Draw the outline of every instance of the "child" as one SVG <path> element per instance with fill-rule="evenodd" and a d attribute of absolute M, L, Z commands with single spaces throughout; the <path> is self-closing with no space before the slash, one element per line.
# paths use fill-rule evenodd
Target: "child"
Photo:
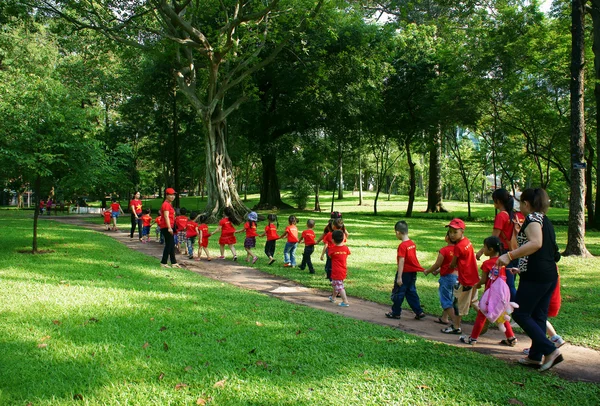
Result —
<path fill-rule="evenodd" d="M 269 214 L 267 217 L 268 224 L 265 228 L 265 233 L 261 234 L 261 236 L 266 236 L 267 239 L 264 250 L 265 254 L 269 259 L 268 265 L 272 265 L 275 261 L 274 256 L 276 244 L 276 241 L 280 238 L 277 234 L 277 226 L 278 228 L 277 216 L 274 214 Z"/>
<path fill-rule="evenodd" d="M 395 226 L 395 232 L 397 239 L 402 241 L 399 245 L 397 251 L 397 270 L 391 297 L 393 303 L 391 311 L 385 314 L 386 317 L 394 319 L 401 319 L 402 305 L 405 298 L 415 314 L 415 319 L 420 320 L 426 316 L 421 307 L 420 300 L 416 288 L 417 272 L 422 272 L 423 270 L 416 256 L 416 245 L 409 239 L 408 232 L 408 224 L 404 221 L 398 221 Z"/>
<path fill-rule="evenodd" d="M 491 236 L 484 240 L 483 254 L 490 258 L 481 265 L 482 275 L 480 280 L 475 286 L 475 290 L 484 285 L 484 292 L 489 289 L 493 281 L 497 278 L 501 278 L 506 280 L 505 267 L 503 266 L 499 268 L 495 265 L 502 249 L 502 244 L 501 239 L 495 236 Z M 486 316 L 479 310 L 478 310 L 475 322 L 470 336 L 461 336 L 460 341 L 467 344 L 475 345 L 480 334 L 486 322 Z M 502 340 L 500 344 L 512 347 L 516 345 L 517 341 L 509 321 L 504 322 L 506 340 Z"/>
<path fill-rule="evenodd" d="M 104 220 L 105 230 L 108 231 L 110 227 L 112 217 L 112 213 L 111 210 L 107 210 L 105 209 L 103 213 Z"/>
<path fill-rule="evenodd" d="M 120 204 L 115 197 L 112 198 L 111 209 L 111 215 L 113 223 L 113 231 L 118 231 L 117 222 L 117 220 L 120 214 L 124 214 Z"/>
<path fill-rule="evenodd" d="M 190 219 L 186 222 L 185 231 L 185 239 L 187 247 L 188 258 L 193 260 L 194 248 L 194 244 L 197 237 L 199 233 L 198 225 L 195 221 L 198 215 L 196 212 L 191 212 Z"/>
<path fill-rule="evenodd" d="M 160 224 L 162 220 L 162 216 L 159 211 L 159 213 L 155 219 L 152 224 L 156 224 L 155 231 L 155 235 L 157 242 L 158 240 L 160 244 L 163 244 L 164 242 L 162 234 L 160 232 L 160 228 L 159 224 Z"/>
<path fill-rule="evenodd" d="M 296 267 L 296 262 L 295 251 L 296 251 L 299 239 L 298 238 L 297 219 L 294 215 L 290 215 L 288 219 L 289 225 L 285 230 L 284 234 L 280 238 L 282 239 L 287 237 L 287 241 L 284 250 L 284 267 Z"/>
<path fill-rule="evenodd" d="M 212 259 L 209 254 L 208 249 L 208 240 L 211 235 L 209 232 L 207 223 L 208 217 L 204 214 L 199 216 L 199 220 L 200 224 L 198 228 L 199 234 L 199 243 L 198 256 L 197 260 L 200 260 L 202 251 L 206 254 L 207 261 L 211 261 Z"/>
<path fill-rule="evenodd" d="M 248 215 L 248 221 L 244 224 L 244 228 L 236 231 L 236 233 L 245 231 L 246 237 L 244 243 L 244 247 L 247 253 L 246 262 L 249 262 L 251 258 L 254 265 L 259 258 L 251 251 L 256 246 L 257 228 L 257 224 L 258 218 L 257 213 L 252 211 Z"/>
<path fill-rule="evenodd" d="M 475 255 L 473 247 L 471 243 L 464 235 L 465 224 L 461 219 L 455 218 L 447 225 L 449 238 L 455 244 L 454 251 L 454 257 L 450 265 L 450 270 L 458 270 L 458 280 L 459 284 L 453 291 L 457 308 L 452 316 L 453 321 L 451 325 L 441 330 L 444 334 L 462 334 L 461 325 L 462 316 L 467 315 L 473 301 L 477 300 L 477 289 L 473 289 L 479 281 L 479 277 Z"/>
<path fill-rule="evenodd" d="M 445 239 L 447 245 L 439 250 L 438 256 L 436 262 L 428 269 L 424 271 L 424 275 L 427 275 L 431 273 L 435 275 L 440 274 L 438 292 L 441 306 L 443 310 L 442 316 L 434 322 L 447 325 L 451 322 L 452 315 L 454 311 L 453 306 L 454 297 L 452 292 L 457 281 L 458 272 L 449 268 L 454 255 L 454 244 L 450 239 L 447 232 Z"/>
<path fill-rule="evenodd" d="M 151 209 L 147 208 L 144 213 L 141 217 L 142 223 L 142 243 L 146 243 L 149 241 L 149 237 L 151 226 L 152 220 L 151 213 Z"/>
<path fill-rule="evenodd" d="M 332 234 L 332 238 L 334 245 L 330 246 L 328 250 L 328 255 L 331 259 L 332 263 L 332 274 L 331 272 L 333 293 L 329 298 L 332 303 L 336 303 L 336 298 L 339 294 L 343 300 L 338 306 L 345 307 L 349 307 L 349 305 L 344 286 L 344 281 L 347 275 L 347 258 L 350 253 L 350 251 L 348 247 L 344 245 L 344 233 L 340 230 L 335 230 Z"/>
<path fill-rule="evenodd" d="M 185 243 L 186 238 L 187 228 L 186 228 L 188 220 L 186 207 L 179 209 L 179 215 L 176 216 L 175 221 L 175 233 L 176 231 L 175 240 L 176 252 L 181 254 L 181 246 L 185 247 L 186 241 Z"/>
<path fill-rule="evenodd" d="M 308 265 L 309 272 L 314 275 L 315 271 L 311 260 L 311 256 L 314 252 L 315 240 L 316 236 L 313 229 L 315 225 L 315 221 L 310 218 L 307 222 L 307 230 L 304 230 L 301 234 L 301 238 L 299 239 L 299 243 L 304 242 L 305 248 L 303 253 L 301 265 L 299 267 L 300 270 L 304 270 Z"/>
<path fill-rule="evenodd" d="M 328 255 L 328 248 L 334 244 L 332 238 L 332 231 L 339 230 L 343 232 L 344 228 L 343 220 L 339 217 L 332 221 L 330 226 L 331 230 L 324 235 L 322 239 L 324 246 L 320 259 L 323 260 L 325 255 L 327 256 L 325 267 L 326 275 L 327 279 L 331 281 L 331 260 Z M 344 243 L 346 242 L 345 238 L 346 234 L 344 232 Z"/>
<path fill-rule="evenodd" d="M 220 255 L 219 259 L 225 259 L 224 252 L 225 245 L 228 245 L 233 255 L 233 260 L 237 262 L 237 258 L 235 246 L 234 246 L 237 241 L 235 235 L 235 231 L 234 225 L 235 221 L 234 212 L 231 207 L 226 207 L 223 212 L 224 218 L 219 221 L 219 225 L 215 231 L 211 234 L 214 234 L 220 231 L 221 235 L 219 239 L 220 251 L 221 255 Z"/>

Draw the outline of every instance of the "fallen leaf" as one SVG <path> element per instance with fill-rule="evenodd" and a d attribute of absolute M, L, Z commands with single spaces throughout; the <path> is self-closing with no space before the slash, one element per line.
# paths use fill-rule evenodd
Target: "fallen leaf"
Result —
<path fill-rule="evenodd" d="M 364 354 L 363 353 L 359 353 L 358 356 L 359 358 L 364 357 Z"/>
<path fill-rule="evenodd" d="M 83 400 L 83 395 L 81 394 L 75 394 L 73 397 L 74 400 Z"/>
<path fill-rule="evenodd" d="M 187 366 L 183 369 L 187 372 L 188 372 L 192 370 L 194 368 L 191 366 Z"/>
<path fill-rule="evenodd" d="M 47 336 L 42 337 L 40 341 L 42 341 L 42 342 L 50 339 L 51 338 L 48 334 Z"/>
<path fill-rule="evenodd" d="M 264 326 L 263 323 L 257 321 L 256 324 L 258 326 Z"/>
<path fill-rule="evenodd" d="M 116 278 L 119 279 L 123 277 L 121 275 L 117 275 Z"/>
<path fill-rule="evenodd" d="M 224 387 L 225 383 L 227 379 L 223 379 L 223 380 L 217 382 L 212 386 L 216 388 L 217 387 Z"/>
<path fill-rule="evenodd" d="M 514 398 L 512 398 L 508 400 L 508 404 L 515 405 L 524 405 L 524 403 Z"/>
<path fill-rule="evenodd" d="M 249 354 L 254 354 L 256 352 L 256 348 L 252 349 L 250 352 L 249 350 Z"/>
<path fill-rule="evenodd" d="M 301 330 L 297 330 L 296 333 L 296 335 L 300 335 L 301 334 Z"/>
<path fill-rule="evenodd" d="M 268 365 L 267 362 L 263 361 L 259 361 L 261 360 L 257 361 L 256 360 L 256 365 L 259 366 L 261 366 L 266 369 L 267 367 L 268 369 Z"/>
<path fill-rule="evenodd" d="M 52 323 L 56 325 L 61 325 L 62 323 L 58 320 L 53 320 Z"/>
<path fill-rule="evenodd" d="M 159 381 L 163 379 L 165 375 L 163 374 L 165 373 L 160 373 L 160 376 L 159 374 L 158 379 Z"/>
<path fill-rule="evenodd" d="M 203 398 L 198 398 L 196 404 L 199 405 L 205 405 L 207 404 L 207 400 Z"/>
<path fill-rule="evenodd" d="M 512 383 L 521 387 L 524 387 L 525 385 L 524 383 L 515 381 L 516 382 L 512 382 Z"/>
<path fill-rule="evenodd" d="M 169 347 L 167 343 L 165 342 L 163 342 L 163 347 L 164 351 L 168 351 L 169 349 Z"/>
<path fill-rule="evenodd" d="M 49 345 L 45 343 L 41 343 L 36 347 L 41 348 L 45 348 Z"/>
<path fill-rule="evenodd" d="M 150 318 L 150 321 L 154 321 L 154 318 Z"/>
<path fill-rule="evenodd" d="M 163 331 L 167 330 L 167 327 L 165 326 L 161 326 L 159 330 L 160 331 L 162 332 Z"/>
<path fill-rule="evenodd" d="M 184 383 L 180 383 L 175 386 L 175 390 L 180 390 L 189 386 L 190 385 L 188 385 Z"/>
<path fill-rule="evenodd" d="M 227 339 L 225 338 L 221 338 L 223 339 L 218 339 L 216 340 L 219 344 L 220 343 L 226 342 Z"/>
<path fill-rule="evenodd" d="M 89 319 L 89 322 L 94 323 L 96 323 L 100 321 L 96 318 L 93 317 Z"/>
<path fill-rule="evenodd" d="M 428 386 L 424 385 L 421 385 L 417 386 L 417 389 L 426 389 L 430 390 L 431 388 Z"/>
<path fill-rule="evenodd" d="M 147 342 L 146 341 L 142 347 L 144 349 L 148 348 L 149 347 L 149 343 Z"/>

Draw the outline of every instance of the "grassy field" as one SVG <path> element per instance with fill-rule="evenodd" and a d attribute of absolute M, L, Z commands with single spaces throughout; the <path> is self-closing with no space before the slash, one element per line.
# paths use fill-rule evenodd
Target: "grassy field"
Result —
<path fill-rule="evenodd" d="M 213 281 L 184 270 L 161 271 L 154 259 L 131 251 L 103 234 L 45 221 L 40 224 L 40 247 L 54 252 L 36 256 L 16 252 L 28 248 L 31 241 L 30 213 L 1 211 L 0 220 L 2 243 L 0 322 L 0 404 L 62 405 L 78 400 L 85 404 L 211 404 L 218 405 L 259 404 L 263 405 L 304 404 L 334 405 L 345 404 L 505 404 L 518 401 L 524 404 L 598 404 L 600 386 L 571 383 L 468 351 L 421 339 L 394 330 L 295 305 Z M 351 294 L 363 292 L 386 299 L 396 243 L 388 225 L 395 217 L 372 218 L 358 214 L 346 217 L 352 237 Z M 422 261 L 435 251 L 438 223 L 424 221 L 412 230 L 423 238 Z M 564 303 L 565 319 L 569 305 L 577 313 L 599 301 L 597 294 Z M 435 283 L 422 278 L 418 283 L 423 296 L 433 296 Z M 325 286 L 323 279 L 293 272 L 286 276 Z M 570 279 L 570 265 L 565 261 L 564 279 Z M 425 299 L 429 312 L 438 302 Z M 382 287 L 368 286 L 380 278 Z M 566 335 L 571 326 L 561 325 Z M 282 267 L 269 270 L 284 273 Z M 358 283 L 363 277 L 372 282 Z M 424 229 L 430 229 L 430 242 Z M 593 268 L 586 262 L 585 270 Z"/>

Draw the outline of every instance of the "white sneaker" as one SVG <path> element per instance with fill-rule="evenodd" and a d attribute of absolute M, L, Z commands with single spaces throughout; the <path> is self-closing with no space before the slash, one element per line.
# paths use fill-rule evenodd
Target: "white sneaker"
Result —
<path fill-rule="evenodd" d="M 556 348 L 559 348 L 565 344 L 565 340 L 559 335 L 555 335 L 550 338 L 550 339 L 555 345 Z"/>

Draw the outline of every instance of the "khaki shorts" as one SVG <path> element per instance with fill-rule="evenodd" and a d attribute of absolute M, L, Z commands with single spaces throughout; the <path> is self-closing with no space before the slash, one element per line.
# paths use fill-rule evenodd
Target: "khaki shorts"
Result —
<path fill-rule="evenodd" d="M 463 316 L 467 315 L 471 306 L 475 304 L 478 300 L 478 291 L 473 287 L 465 287 L 461 285 L 457 285 L 459 287 L 454 289 L 454 294 L 456 306 L 459 316 Z"/>

